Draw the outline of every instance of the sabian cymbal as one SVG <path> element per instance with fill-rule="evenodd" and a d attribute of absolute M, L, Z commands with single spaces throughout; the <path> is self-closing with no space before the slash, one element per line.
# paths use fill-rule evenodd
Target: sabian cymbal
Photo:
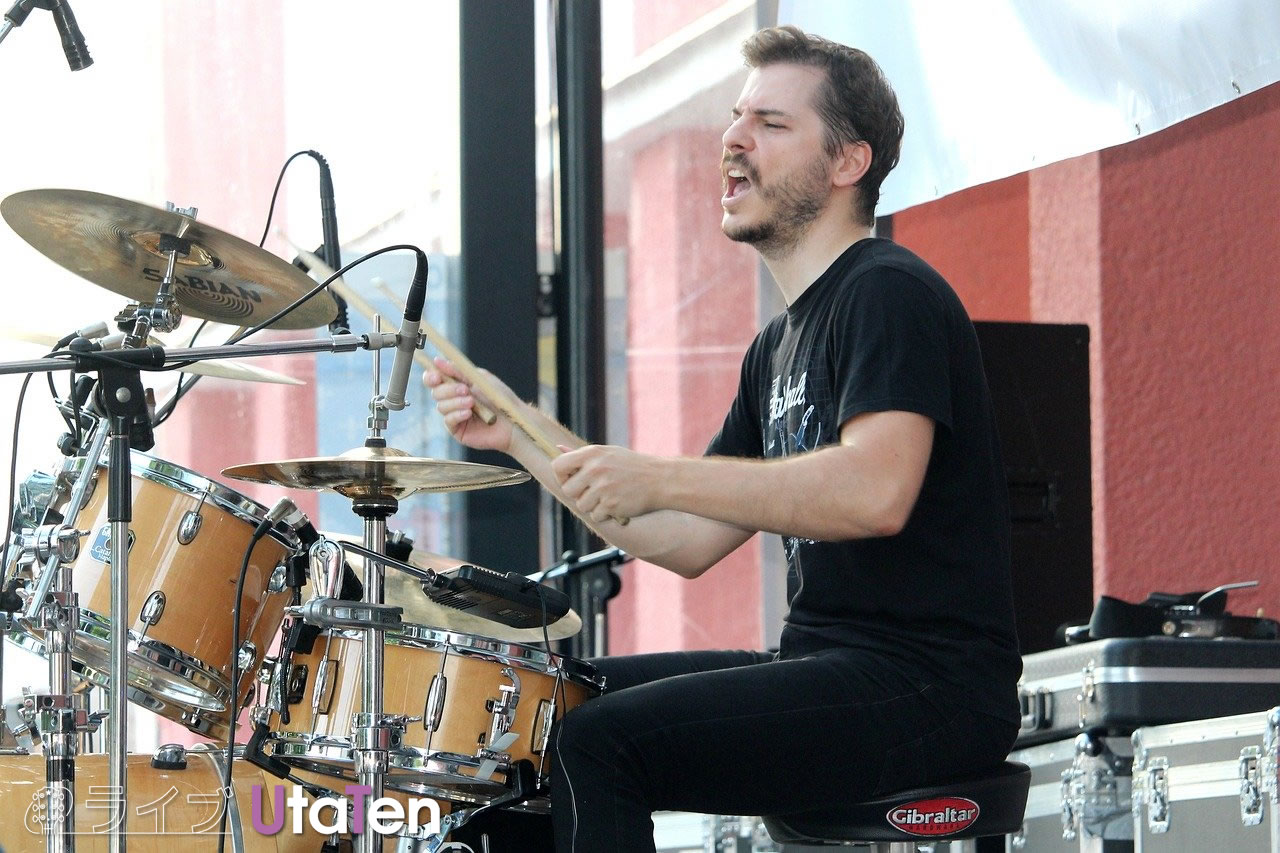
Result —
<path fill-rule="evenodd" d="M 542 628 L 516 628 L 476 616 L 468 612 L 443 606 L 428 598 L 414 578 L 391 567 L 385 570 L 384 602 L 404 608 L 402 622 L 435 628 L 446 631 L 484 636 L 508 642 L 539 644 L 544 640 Z M 464 560 L 414 549 L 406 563 L 447 575 L 461 566 L 474 564 Z M 547 626 L 547 637 L 553 641 L 577 635 L 581 629 L 582 618 L 572 608 L 564 616 Z M 331 539 L 360 543 L 364 540 L 358 536 L 325 532 L 324 537 Z M 352 566 L 360 566 L 361 558 L 351 557 Z M 310 597 L 310 589 L 303 592 L 303 601 Z"/>
<path fill-rule="evenodd" d="M 94 283 L 139 302 L 153 302 L 166 267 L 167 253 L 159 245 L 167 234 L 181 239 L 183 252 L 176 257 L 174 297 L 184 314 L 236 326 L 257 325 L 305 294 L 316 284 L 297 267 L 242 239 L 181 214 L 98 193 L 68 189 L 40 189 L 16 193 L 0 202 L 0 213 L 17 234 L 56 263 Z M 323 291 L 273 325 L 277 330 L 321 327 L 336 317 L 336 302 Z"/>
<path fill-rule="evenodd" d="M 305 385 L 303 381 L 281 373 L 231 359 L 221 359 L 193 363 L 180 370 L 185 373 L 247 381 L 291 385 Z M 37 344 L 48 348 L 54 346 L 62 336 L 46 332 L 0 327 L 0 338 L 4 338 Z M 149 336 L 148 344 L 167 346 L 164 342 L 154 336 Z"/>
<path fill-rule="evenodd" d="M 419 492 L 463 491 L 518 484 L 530 479 L 526 472 L 495 466 L 451 460 L 411 457 L 398 449 L 361 446 L 337 456 L 305 458 L 234 466 L 223 470 L 225 476 L 248 481 L 304 489 L 330 489 L 349 498 L 381 496 L 400 499 Z"/>

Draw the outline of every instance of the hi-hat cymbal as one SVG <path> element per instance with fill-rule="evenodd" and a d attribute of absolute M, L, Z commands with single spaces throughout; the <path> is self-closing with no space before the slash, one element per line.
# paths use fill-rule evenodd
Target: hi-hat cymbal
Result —
<path fill-rule="evenodd" d="M 269 318 L 315 286 L 302 270 L 246 241 L 184 215 L 99 193 L 67 189 L 40 189 L 16 193 L 0 202 L 0 213 L 16 233 L 51 260 L 94 283 L 138 302 L 153 303 L 166 267 L 167 253 L 159 248 L 165 236 L 181 238 L 183 251 L 177 256 L 173 296 L 184 314 L 237 326 L 253 326 Z M 277 330 L 321 327 L 336 317 L 337 305 L 327 292 L 321 292 L 273 325 Z"/>
<path fill-rule="evenodd" d="M 461 491 L 518 484 L 529 480 L 529 473 L 501 467 L 452 460 L 412 457 L 397 449 L 361 446 L 334 457 L 314 457 L 234 466 L 221 471 L 225 476 L 248 481 L 302 489 L 330 489 L 349 498 L 375 497 L 379 496 L 400 499 L 419 492 Z"/>
<path fill-rule="evenodd" d="M 221 359 L 193 363 L 180 370 L 185 373 L 255 382 L 294 385 L 305 385 L 303 381 L 281 373 L 231 359 Z M 22 341 L 40 345 L 46 348 L 53 346 L 63 337 L 49 332 L 0 327 L 0 338 Z M 170 346 L 155 336 L 149 336 L 148 345 Z"/>
<path fill-rule="evenodd" d="M 402 622 L 425 626 L 451 632 L 477 635 L 509 642 L 528 644 L 541 643 L 544 638 L 542 628 L 516 628 L 486 619 L 458 609 L 442 606 L 426 596 L 417 580 L 402 572 L 389 567 L 385 571 L 384 602 L 403 607 Z M 412 565 L 446 575 L 463 566 L 474 564 L 464 560 L 414 549 L 406 561 Z M 582 619 L 574 610 L 570 609 L 564 616 L 547 626 L 547 639 L 558 640 L 574 636 L 582 629 Z M 325 532 L 324 536 L 329 539 L 363 543 L 363 537 Z M 303 592 L 303 601 L 311 597 L 310 589 Z M 360 558 L 352 558 L 353 566 L 359 565 Z"/>

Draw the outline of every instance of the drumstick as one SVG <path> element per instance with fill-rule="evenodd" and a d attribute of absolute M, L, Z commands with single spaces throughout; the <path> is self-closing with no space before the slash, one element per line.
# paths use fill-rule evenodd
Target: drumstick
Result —
<path fill-rule="evenodd" d="M 331 282 L 330 287 L 349 304 L 354 307 L 372 321 L 378 313 L 372 304 L 366 300 L 340 278 Z M 288 241 L 301 258 L 313 269 L 326 279 L 334 274 L 334 270 L 316 255 Z M 481 403 L 476 402 L 474 410 L 484 423 L 491 425 L 496 421 L 496 415 Z M 414 361 L 425 370 L 434 370 L 435 367 L 430 358 L 420 351 L 414 350 Z M 388 290 L 388 294 L 394 303 L 399 298 Z"/>
<path fill-rule="evenodd" d="M 527 435 L 549 460 L 560 456 L 561 452 L 554 439 L 546 434 L 542 429 L 517 408 L 507 405 L 501 388 L 470 361 L 468 357 L 443 335 L 423 319 L 419 330 L 455 367 L 465 382 L 488 398 L 501 414 Z M 621 526 L 627 525 L 629 518 L 610 517 L 613 521 Z"/>
<path fill-rule="evenodd" d="M 514 425 L 522 430 L 548 458 L 554 458 L 562 454 L 555 442 L 518 409 L 503 402 L 504 395 L 501 388 L 489 378 L 455 345 L 423 319 L 420 325 L 420 331 L 440 353 L 454 365 L 463 380 L 474 389 L 478 390 Z M 390 293 L 383 282 L 384 293 Z"/>

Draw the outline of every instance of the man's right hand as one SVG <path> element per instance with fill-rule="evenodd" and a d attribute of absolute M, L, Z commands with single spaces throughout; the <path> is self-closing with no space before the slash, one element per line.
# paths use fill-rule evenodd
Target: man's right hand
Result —
<path fill-rule="evenodd" d="M 500 414 L 492 425 L 485 424 L 475 413 L 474 409 L 477 399 L 470 386 L 463 380 L 452 363 L 440 356 L 434 359 L 435 368 L 424 372 L 423 383 L 431 389 L 432 395 L 448 429 L 459 442 L 474 449 L 491 449 L 509 453 L 512 440 L 512 424 Z M 504 391 L 509 399 L 503 403 L 509 405 L 523 405 L 511 390 L 486 371 L 487 376 Z M 481 400 L 492 408 L 492 401 Z"/>

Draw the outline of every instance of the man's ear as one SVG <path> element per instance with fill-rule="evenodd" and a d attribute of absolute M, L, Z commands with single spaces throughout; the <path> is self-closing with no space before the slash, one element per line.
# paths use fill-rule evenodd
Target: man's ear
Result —
<path fill-rule="evenodd" d="M 834 186 L 841 187 L 852 186 L 858 183 L 870 167 L 872 160 L 872 151 L 870 145 L 865 140 L 854 143 L 848 143 L 843 146 L 835 162 L 835 169 L 833 177 Z"/>

